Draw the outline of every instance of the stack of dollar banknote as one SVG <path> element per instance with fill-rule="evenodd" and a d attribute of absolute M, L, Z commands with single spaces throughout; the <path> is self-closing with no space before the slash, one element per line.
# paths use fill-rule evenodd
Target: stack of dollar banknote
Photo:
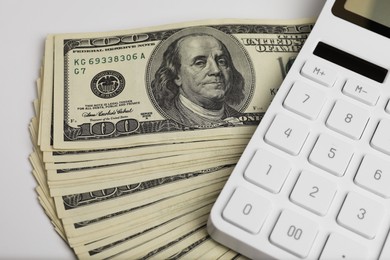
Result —
<path fill-rule="evenodd" d="M 125 31 L 97 33 L 49 35 L 46 40 L 41 72 L 37 82 L 37 98 L 34 102 L 36 116 L 31 120 L 30 129 L 34 149 L 30 156 L 39 201 L 58 232 L 80 259 L 135 259 L 142 258 L 229 259 L 242 257 L 214 241 L 207 235 L 206 224 L 210 209 L 276 92 L 280 84 L 312 28 L 313 21 L 212 20 Z"/>

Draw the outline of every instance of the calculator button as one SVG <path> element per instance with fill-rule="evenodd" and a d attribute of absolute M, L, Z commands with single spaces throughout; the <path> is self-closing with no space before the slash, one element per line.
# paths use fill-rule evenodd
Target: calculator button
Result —
<path fill-rule="evenodd" d="M 374 86 L 365 84 L 362 83 L 352 79 L 348 79 L 345 84 L 343 88 L 343 93 L 351 97 L 368 105 L 372 106 L 376 105 L 380 95 L 380 92 L 378 88 Z"/>
<path fill-rule="evenodd" d="M 390 135 L 389 137 L 390 129 L 390 120 L 386 119 L 382 119 L 379 123 L 376 129 L 373 137 L 371 140 L 371 146 L 376 149 L 389 155 L 390 155 Z"/>
<path fill-rule="evenodd" d="M 339 260 L 352 259 L 350 260 L 359 259 L 367 259 L 368 251 L 365 246 L 338 234 L 332 233 L 329 237 L 327 241 L 319 259 L 322 260 Z"/>
<path fill-rule="evenodd" d="M 309 156 L 309 160 L 312 164 L 317 166 L 337 176 L 343 176 L 346 170 L 353 155 L 353 151 L 351 147 L 347 144 L 335 138 L 331 137 L 327 135 L 321 135 L 318 139 L 312 151 Z"/>
<path fill-rule="evenodd" d="M 322 177 L 317 174 L 307 171 L 303 171 L 300 175 L 298 180 L 289 198 L 295 203 L 317 214 L 322 216 L 326 214 L 336 192 L 337 188 L 336 184 Z"/>
<path fill-rule="evenodd" d="M 362 187 L 365 188 L 374 193 L 385 198 L 390 198 L 390 161 L 384 160 L 372 155 L 366 155 L 363 160 L 360 166 L 355 178 L 355 182 Z"/>
<path fill-rule="evenodd" d="M 350 103 L 340 100 L 339 99 L 334 106 L 326 122 L 327 126 L 332 129 L 353 139 L 360 139 L 369 119 L 369 112 Z"/>
<path fill-rule="evenodd" d="M 307 61 L 304 65 L 301 70 L 301 75 L 314 81 L 328 87 L 332 87 L 334 84 L 337 78 L 337 73 L 332 69 L 328 66 L 312 61 Z"/>
<path fill-rule="evenodd" d="M 298 81 L 299 82 L 295 82 L 290 91 L 283 104 L 286 108 L 300 115 L 312 120 L 316 119 L 321 110 L 326 98 L 324 92 L 302 82 Z"/>
<path fill-rule="evenodd" d="M 244 173 L 244 177 L 249 181 L 262 188 L 274 193 L 278 193 L 285 181 L 291 169 L 290 163 L 285 159 L 270 152 L 263 149 L 259 149 L 255 154 Z"/>
<path fill-rule="evenodd" d="M 389 233 L 388 235 L 385 242 L 381 252 L 379 260 L 386 260 L 390 259 L 390 238 Z"/>
<path fill-rule="evenodd" d="M 277 115 L 274 119 L 272 123 L 265 136 L 265 141 L 270 144 L 290 154 L 294 155 L 298 155 L 309 133 L 309 127 L 306 125 L 290 117 L 283 115 Z"/>
<path fill-rule="evenodd" d="M 318 231 L 318 224 L 302 216 L 290 211 L 286 210 L 281 213 L 281 214 L 270 236 L 270 241 L 274 244 L 282 248 L 299 257 L 303 258 L 307 256 L 310 250 L 317 235 Z"/>
<path fill-rule="evenodd" d="M 251 233 L 255 234 L 259 232 L 267 216 L 271 209 L 271 204 L 268 200 L 253 192 L 239 186 L 234 192 L 232 196 L 227 205 L 223 211 L 222 215 L 224 219 L 233 224 Z"/>
<path fill-rule="evenodd" d="M 373 239 L 376 235 L 378 230 L 381 226 L 385 211 L 383 206 L 376 201 L 351 192 L 347 196 L 344 202 L 337 218 L 337 222 L 341 225 L 348 229 L 369 239 Z"/>
<path fill-rule="evenodd" d="M 388 113 L 390 113 L 390 100 L 389 100 L 385 108 L 385 111 Z"/>

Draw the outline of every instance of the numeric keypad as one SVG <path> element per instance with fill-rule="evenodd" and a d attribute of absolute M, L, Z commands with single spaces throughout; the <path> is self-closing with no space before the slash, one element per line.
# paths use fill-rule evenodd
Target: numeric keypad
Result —
<path fill-rule="evenodd" d="M 227 243 L 233 244 L 253 258 L 304 259 L 388 259 L 390 255 L 390 209 L 389 205 L 390 191 L 390 109 L 389 94 L 381 100 L 382 89 L 368 80 L 354 79 L 351 75 L 340 77 L 339 70 L 321 59 L 312 59 L 304 62 L 299 72 L 295 71 L 296 79 L 291 80 L 279 91 L 283 96 L 276 98 L 277 110 L 271 105 L 271 111 L 264 118 L 260 129 L 256 133 L 245 153 L 247 157 L 228 181 L 229 198 L 225 198 L 224 208 L 218 213 L 232 230 L 227 236 Z"/>

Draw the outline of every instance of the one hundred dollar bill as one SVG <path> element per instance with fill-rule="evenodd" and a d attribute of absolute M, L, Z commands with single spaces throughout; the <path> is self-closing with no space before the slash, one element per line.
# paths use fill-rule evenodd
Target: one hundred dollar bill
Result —
<path fill-rule="evenodd" d="M 166 176 L 162 178 L 146 180 L 137 183 L 133 183 L 103 190 L 97 190 L 93 192 L 87 192 L 65 196 L 55 198 L 57 209 L 57 214 L 62 218 L 64 224 L 72 224 L 78 222 L 83 222 L 103 216 L 113 214 L 120 211 L 136 207 L 169 197 L 174 196 L 217 182 L 222 181 L 220 178 L 226 178 L 231 172 L 234 166 L 225 166 L 206 169 L 194 172 L 181 173 L 176 175 Z M 71 219 L 70 223 L 67 218 Z"/>
<path fill-rule="evenodd" d="M 99 221 L 95 223 L 90 221 L 85 224 L 81 223 L 82 227 L 72 234 L 67 234 L 70 245 L 87 244 L 106 238 L 124 231 L 133 229 L 137 227 L 144 227 L 150 225 L 148 224 L 155 220 L 160 222 L 164 215 L 170 214 L 174 214 L 193 207 L 200 207 L 214 202 L 225 182 L 221 181 L 210 185 L 206 185 L 198 189 L 190 191 L 179 196 L 175 196 L 171 197 L 135 208 L 121 212 L 119 215 L 109 216 L 105 220 L 99 219 Z M 67 233 L 67 225 L 63 225 Z"/>
<path fill-rule="evenodd" d="M 92 180 L 88 179 L 84 182 L 83 179 L 56 182 L 53 183 L 49 182 L 50 192 L 51 196 L 62 196 L 84 192 L 92 192 L 96 190 L 106 189 L 140 181 L 166 177 L 174 174 L 178 174 L 186 172 L 197 171 L 218 166 L 235 164 L 238 160 L 241 154 L 242 148 L 238 148 L 231 151 L 233 153 L 222 153 L 222 155 L 217 155 L 214 152 L 210 153 L 213 157 L 202 157 L 201 153 L 196 156 L 193 154 L 184 155 L 183 157 L 188 157 L 180 161 L 176 161 L 171 158 L 161 160 L 162 166 L 160 167 L 156 164 L 152 167 L 145 166 L 145 162 L 140 162 L 137 169 L 133 171 L 133 167 L 135 169 L 136 163 L 110 166 L 113 170 L 120 169 L 120 172 L 113 172 L 112 178 L 104 176 L 110 174 L 106 167 L 102 170 L 103 176 L 96 177 Z M 149 163 L 158 163 L 160 159 L 156 159 Z M 100 168 L 91 171 L 99 172 Z M 191 156 L 195 157 L 193 161 L 191 161 Z M 173 158 L 181 158 L 181 156 L 177 156 Z"/>
<path fill-rule="evenodd" d="M 176 229 L 202 216 L 207 216 L 203 220 L 203 224 L 207 219 L 208 214 L 211 208 L 212 204 L 193 210 L 191 213 L 188 213 L 164 220 L 156 224 L 152 223 L 143 230 L 139 232 L 135 233 L 133 229 L 126 232 L 119 233 L 118 235 L 101 240 L 94 243 L 74 248 L 75 252 L 79 255 L 81 259 L 103 259 L 137 247 L 141 246 L 147 242 L 155 240 L 156 237 L 160 237 L 165 234 L 170 233 L 175 237 L 180 237 Z M 161 259 L 167 259 L 167 257 L 161 257 Z M 156 242 L 154 248 L 158 247 Z M 169 248 L 165 248 L 165 253 Z M 169 255 L 175 254 L 175 251 Z M 186 230 L 190 230 L 188 226 Z"/>
<path fill-rule="evenodd" d="M 54 36 L 54 132 L 54 149 L 91 149 L 170 142 L 181 140 L 199 140 L 236 133 L 253 133 L 253 126 L 258 124 L 277 90 L 283 78 L 306 39 L 313 25 L 310 21 L 301 21 L 290 24 L 286 22 L 248 21 L 238 20 L 216 20 L 172 25 L 129 31 L 90 34 L 58 35 Z"/>
<path fill-rule="evenodd" d="M 30 125 L 30 132 L 36 150 L 30 158 L 39 187 L 37 191 L 42 204 L 57 230 L 75 251 L 77 255 L 100 259 L 104 257 L 177 258 L 196 257 L 229 259 L 237 257 L 236 253 L 216 246 L 206 233 L 203 226 L 201 233 L 190 233 L 196 229 L 182 227 L 183 236 L 173 232 L 163 239 L 164 231 L 157 228 L 167 221 L 193 212 L 197 209 L 211 205 L 240 154 L 235 149 L 242 149 L 262 117 L 310 32 L 315 20 L 287 21 L 236 20 L 212 20 L 117 32 L 51 35 L 47 38 L 43 66 L 37 84 L 38 99 L 34 103 L 36 115 Z M 206 151 L 221 148 L 227 151 L 209 156 Z M 208 168 L 223 171 L 223 178 L 212 171 L 201 171 Z M 154 237 L 148 233 L 153 226 L 161 235 Z M 178 160 L 165 161 L 166 156 L 175 156 Z M 160 216 L 161 210 L 166 210 L 165 219 Z M 205 147 L 199 158 L 194 155 Z M 148 238 L 152 239 L 147 243 L 138 243 Z M 182 226 L 178 222 L 171 224 L 176 227 Z M 136 168 L 138 161 L 145 163 Z M 141 237 L 133 237 L 141 231 Z"/>
<path fill-rule="evenodd" d="M 125 147 L 108 149 L 69 151 L 59 151 L 43 152 L 43 159 L 46 165 L 52 163 L 56 164 L 61 163 L 67 163 L 85 161 L 93 161 L 110 160 L 110 159 L 114 160 L 118 158 L 145 155 L 155 156 L 163 154 L 185 151 L 196 151 L 200 149 L 209 148 L 225 148 L 229 142 L 229 146 L 242 145 L 246 146 L 251 136 L 240 135 L 240 138 L 234 137 L 227 139 L 226 138 L 219 140 L 208 140 L 196 142 L 175 143 L 156 145 L 150 145 L 134 147 Z"/>

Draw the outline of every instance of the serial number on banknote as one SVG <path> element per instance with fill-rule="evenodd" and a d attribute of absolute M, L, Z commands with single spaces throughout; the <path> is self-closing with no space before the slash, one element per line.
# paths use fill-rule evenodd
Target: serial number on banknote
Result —
<path fill-rule="evenodd" d="M 143 53 L 134 53 L 132 54 L 111 56 L 105 57 L 99 57 L 87 59 L 82 58 L 80 59 L 74 59 L 73 62 L 74 66 L 95 65 L 102 64 L 106 64 L 122 62 L 126 62 L 135 61 L 139 59 L 145 59 L 145 54 Z M 86 70 L 86 68 L 75 68 L 73 72 L 77 75 L 80 74 L 84 74 Z"/>

